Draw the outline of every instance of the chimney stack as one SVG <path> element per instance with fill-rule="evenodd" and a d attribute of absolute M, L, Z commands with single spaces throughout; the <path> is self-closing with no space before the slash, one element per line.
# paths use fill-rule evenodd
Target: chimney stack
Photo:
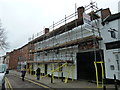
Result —
<path fill-rule="evenodd" d="M 49 28 L 45 28 L 44 31 L 45 34 L 49 33 Z"/>
<path fill-rule="evenodd" d="M 108 8 L 104 9 L 101 11 L 102 20 L 104 20 L 106 17 L 111 15 L 110 9 Z"/>
<path fill-rule="evenodd" d="M 78 7 L 77 9 L 78 15 L 78 19 L 79 19 L 83 18 L 83 14 L 85 10 L 83 6 L 82 7 Z"/>

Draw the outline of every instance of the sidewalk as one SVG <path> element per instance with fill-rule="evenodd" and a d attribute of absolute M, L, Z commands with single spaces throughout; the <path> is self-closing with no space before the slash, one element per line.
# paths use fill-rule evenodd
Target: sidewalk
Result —
<path fill-rule="evenodd" d="M 79 81 L 77 80 L 71 81 L 73 80 L 68 80 L 68 83 L 65 83 L 61 81 L 61 79 L 54 78 L 53 83 L 51 83 L 51 78 L 49 77 L 45 77 L 40 80 L 37 80 L 36 79 L 36 77 L 34 75 L 26 74 L 26 78 L 33 80 L 35 80 L 38 82 L 42 83 L 52 88 L 96 88 L 96 84 L 94 83 L 88 82 L 87 80 L 83 80 Z M 17 72 L 17 71 L 12 70 L 9 72 L 15 75 L 19 75 L 20 77 L 21 73 L 22 72 Z M 108 88 L 114 88 L 114 85 L 112 84 L 110 84 L 105 86 Z"/>

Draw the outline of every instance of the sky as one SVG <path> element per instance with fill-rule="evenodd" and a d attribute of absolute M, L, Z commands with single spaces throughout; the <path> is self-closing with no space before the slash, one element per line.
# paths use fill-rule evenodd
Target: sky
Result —
<path fill-rule="evenodd" d="M 32 37 L 34 35 L 32 34 L 43 33 L 44 28 L 46 27 L 46 28 L 52 25 L 54 21 L 55 22 L 56 22 L 64 18 L 66 14 L 66 16 L 67 16 L 75 12 L 75 2 L 77 7 L 84 6 L 88 5 L 89 4 L 91 0 L 0 0 L 0 20 L 2 24 L 2 25 L 6 31 L 7 35 L 7 40 L 9 43 L 9 49 L 8 49 L 4 51 L 0 50 L 0 56 L 4 54 L 6 53 L 4 52 L 9 52 L 15 49 L 19 48 L 28 43 L 28 38 Z M 113 14 L 118 12 L 118 1 L 120 1 L 120 0 L 92 0 L 95 1 L 97 3 L 97 7 L 100 9 L 101 8 L 110 8 L 110 9 L 112 13 Z"/>

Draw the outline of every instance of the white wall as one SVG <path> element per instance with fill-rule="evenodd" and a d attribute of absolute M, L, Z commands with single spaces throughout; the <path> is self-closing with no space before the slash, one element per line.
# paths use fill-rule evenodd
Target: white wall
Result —
<path fill-rule="evenodd" d="M 117 38 L 113 38 L 112 39 L 111 34 L 108 30 L 110 30 L 110 28 L 114 29 L 118 31 L 118 20 L 113 20 L 115 21 L 112 21 L 108 23 L 106 23 L 104 27 L 101 28 L 101 34 L 103 38 L 101 45 L 103 50 L 104 50 L 104 58 L 105 66 L 106 78 L 111 79 L 115 78 L 114 77 L 114 73 L 116 76 L 118 80 L 119 76 L 118 78 L 119 71 L 118 73 L 118 68 L 116 60 L 116 56 L 115 52 L 118 52 L 118 49 L 116 49 L 106 50 L 105 42 L 106 43 L 111 42 L 118 41 L 118 36 L 118 32 L 114 32 L 116 33 L 116 36 Z M 111 66 L 115 67 L 114 68 L 114 70 L 111 69 Z"/>

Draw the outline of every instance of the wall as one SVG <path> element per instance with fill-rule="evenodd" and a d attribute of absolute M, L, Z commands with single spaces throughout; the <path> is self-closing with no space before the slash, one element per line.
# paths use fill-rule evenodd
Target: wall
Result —
<path fill-rule="evenodd" d="M 118 38 L 120 41 L 120 18 L 118 21 Z M 118 3 L 118 11 L 120 14 L 120 0 Z M 120 81 L 120 71 L 118 75 L 119 79 Z M 120 55 L 119 53 L 119 56 L 120 57 Z M 119 51 L 120 52 L 120 48 Z M 119 61 L 120 59 L 119 58 Z"/>
<path fill-rule="evenodd" d="M 17 69 L 18 61 L 17 55 L 18 56 L 19 55 L 19 51 L 17 50 L 15 50 L 9 53 L 9 60 L 8 69 Z"/>
<path fill-rule="evenodd" d="M 18 57 L 18 62 L 19 66 L 18 64 L 18 69 L 24 68 L 26 64 L 26 60 L 27 62 L 29 59 L 29 44 L 27 44 L 25 45 L 17 50 L 19 50 L 19 53 L 17 57 Z"/>
<path fill-rule="evenodd" d="M 25 64 L 27 60 L 28 62 L 29 58 L 29 52 L 28 45 L 29 44 L 25 45 L 22 47 L 13 51 L 8 54 L 9 61 L 8 66 L 9 69 L 21 69 L 23 63 L 23 67 Z"/>
<path fill-rule="evenodd" d="M 118 75 L 118 71 L 116 59 L 115 52 L 118 52 L 118 49 L 114 49 L 106 50 L 106 48 L 105 43 L 117 41 L 118 39 L 118 32 L 115 32 L 116 36 L 116 38 L 112 38 L 111 35 L 110 31 L 109 33 L 110 28 L 114 29 L 118 31 L 118 20 L 116 20 L 109 22 L 108 24 L 108 22 L 104 25 L 106 26 L 101 27 L 101 34 L 103 38 L 103 41 L 101 42 L 101 46 L 104 51 L 104 58 L 105 66 L 106 78 L 111 79 L 115 78 L 114 77 L 114 73 L 116 75 L 117 79 L 119 78 Z M 111 68 L 115 67 L 114 68 L 114 69 Z"/>

